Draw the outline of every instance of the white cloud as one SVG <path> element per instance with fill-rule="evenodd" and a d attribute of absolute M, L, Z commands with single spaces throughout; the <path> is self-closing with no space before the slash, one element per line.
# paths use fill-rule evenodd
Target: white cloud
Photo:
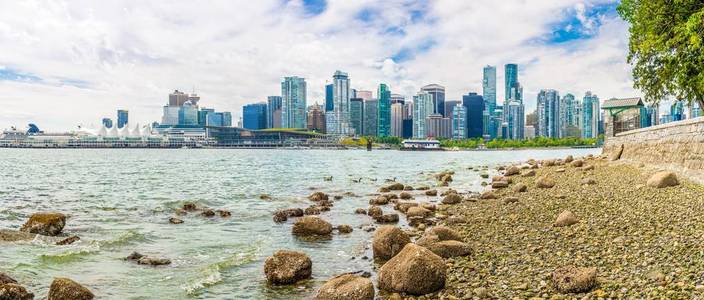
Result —
<path fill-rule="evenodd" d="M 0 81 L 0 128 L 34 122 L 45 128 L 63 130 L 82 124 L 98 124 L 102 117 L 114 117 L 117 108 L 129 108 L 131 120 L 142 124 L 160 119 L 161 109 L 172 89 L 195 90 L 202 96 L 201 105 L 240 114 L 242 105 L 265 100 L 267 95 L 279 94 L 281 76 L 293 75 L 307 77 L 309 103 L 322 102 L 324 85 L 337 69 L 349 72 L 354 89 L 375 90 L 380 81 L 389 84 L 394 92 L 410 95 L 424 84 L 438 83 L 447 87 L 447 99 L 458 99 L 469 91 L 481 92 L 481 68 L 487 64 L 498 65 L 498 94 L 503 97 L 503 65 L 512 61 L 521 64 L 520 80 L 524 87 L 528 108 L 534 107 L 535 97 L 540 88 L 552 88 L 580 95 L 590 89 L 604 98 L 637 95 L 631 88 L 630 70 L 625 61 L 627 38 L 626 24 L 614 17 L 603 17 L 600 27 L 586 16 L 586 9 L 612 0 L 530 0 L 416 1 L 404 0 L 382 1 L 330 1 L 322 15 L 305 17 L 301 1 L 262 0 L 254 1 L 211 1 L 206 4 L 189 1 L 146 1 L 30 0 L 4 2 L 0 19 L 0 66 L 45 79 L 45 83 Z M 596 27 L 593 38 L 554 45 L 540 42 L 561 18 L 585 18 L 582 24 Z M 412 51 L 409 60 L 394 61 L 390 58 L 403 49 L 414 50 L 429 42 L 434 44 L 428 51 Z M 369 12 L 369 18 L 363 21 L 356 18 L 364 8 Z M 417 9 L 425 12 L 422 18 L 417 17 Z M 564 15 L 568 11 L 579 12 L 573 16 Z M 89 85 L 69 84 L 76 80 Z"/>

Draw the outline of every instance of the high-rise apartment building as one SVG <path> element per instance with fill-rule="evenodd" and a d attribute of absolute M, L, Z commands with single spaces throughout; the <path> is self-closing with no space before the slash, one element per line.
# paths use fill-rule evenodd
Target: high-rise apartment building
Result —
<path fill-rule="evenodd" d="M 377 103 L 378 107 L 377 112 L 378 116 L 377 131 L 377 136 L 381 137 L 385 137 L 391 135 L 391 93 L 387 85 L 383 83 L 379 85 L 377 93 L 378 97 L 378 101 Z"/>
<path fill-rule="evenodd" d="M 585 95 L 582 102 L 581 133 L 583 138 L 597 138 L 599 133 L 600 115 L 600 101 L 597 95 L 593 95 L 589 90 Z"/>
<path fill-rule="evenodd" d="M 391 126 L 390 135 L 397 137 L 403 137 L 403 131 L 404 109 L 404 104 L 398 102 L 391 104 Z"/>
<path fill-rule="evenodd" d="M 392 104 L 396 103 L 405 104 L 405 98 L 403 95 L 397 94 L 391 94 L 390 98 Z"/>
<path fill-rule="evenodd" d="M 445 111 L 445 89 L 443 86 L 436 84 L 430 84 L 421 88 L 421 91 L 427 93 L 431 96 L 433 103 L 433 114 L 438 114 L 446 116 Z"/>
<path fill-rule="evenodd" d="M 363 130 L 365 136 L 376 136 L 377 132 L 378 114 L 378 100 L 371 98 L 364 101 Z"/>
<path fill-rule="evenodd" d="M 364 125 L 364 102 L 362 98 L 350 98 L 350 122 L 351 126 L 354 130 L 355 134 L 360 136 L 364 133 L 363 129 Z"/>
<path fill-rule="evenodd" d="M 467 108 L 461 103 L 458 102 L 452 111 L 452 116 L 451 120 L 452 124 L 452 138 L 457 140 L 461 139 L 465 139 L 467 136 Z"/>
<path fill-rule="evenodd" d="M 427 117 L 433 114 L 434 109 L 434 105 L 433 98 L 430 94 L 421 90 L 418 94 L 413 97 L 413 138 L 427 138 L 427 130 L 426 121 Z"/>
<path fill-rule="evenodd" d="M 505 64 L 505 90 L 504 99 L 507 100 L 511 99 L 512 89 L 516 87 L 518 82 L 518 64 Z M 520 99 L 514 99 L 517 100 L 522 100 Z"/>
<path fill-rule="evenodd" d="M 463 95 L 463 100 L 462 105 L 466 107 L 466 113 L 467 125 L 466 130 L 468 138 L 478 138 L 483 137 L 484 130 L 483 125 L 484 113 L 485 109 L 484 105 L 485 103 L 483 98 L 484 97 L 473 92 L 471 92 L 466 95 Z"/>
<path fill-rule="evenodd" d="M 129 114 L 127 110 L 117 110 L 117 128 L 122 128 L 128 124 L 129 122 Z"/>
<path fill-rule="evenodd" d="M 451 100 L 446 100 L 445 102 L 445 106 L 444 110 L 448 118 L 451 118 L 452 116 L 452 112 L 457 105 L 457 104 L 461 103 L 461 101 Z"/>
<path fill-rule="evenodd" d="M 512 100 L 506 105 L 508 106 L 504 108 L 506 117 L 506 122 L 508 126 L 507 134 L 508 136 L 503 138 L 518 140 L 524 139 L 525 133 L 525 125 L 524 104 L 516 100 Z"/>
<path fill-rule="evenodd" d="M 426 133 L 428 137 L 437 138 L 452 138 L 452 126 L 450 118 L 446 118 L 439 114 L 430 114 L 426 119 Z"/>
<path fill-rule="evenodd" d="M 333 96 L 334 84 L 326 84 L 325 87 L 325 112 L 329 112 L 334 110 L 334 98 Z"/>
<path fill-rule="evenodd" d="M 329 134 L 345 136 L 353 134 L 351 131 L 350 120 L 350 80 L 348 74 L 337 70 L 333 76 L 333 110 L 327 113 L 327 117 L 326 132 Z"/>
<path fill-rule="evenodd" d="M 243 127 L 247 129 L 256 130 L 265 129 L 267 126 L 267 103 L 256 103 L 254 104 L 248 104 L 243 107 Z"/>
<path fill-rule="evenodd" d="M 281 128 L 281 119 L 282 97 L 280 96 L 267 96 L 267 128 Z"/>
<path fill-rule="evenodd" d="M 307 91 L 305 79 L 303 78 L 292 76 L 294 77 L 285 77 L 281 84 L 282 104 L 281 123 L 281 127 L 286 128 L 307 128 L 306 116 L 306 98 Z"/>
<path fill-rule="evenodd" d="M 542 89 L 537 96 L 537 116 L 538 130 L 537 135 L 540 136 L 554 138 L 559 138 L 561 133 L 560 122 L 560 97 L 558 91 L 549 89 Z"/>
<path fill-rule="evenodd" d="M 488 65 L 483 68 L 483 81 L 482 88 L 483 98 L 485 102 L 485 109 L 491 113 L 495 110 L 496 104 L 496 67 Z"/>

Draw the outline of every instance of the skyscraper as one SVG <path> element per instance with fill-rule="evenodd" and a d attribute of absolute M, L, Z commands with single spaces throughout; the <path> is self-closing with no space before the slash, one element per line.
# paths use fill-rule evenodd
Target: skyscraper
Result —
<path fill-rule="evenodd" d="M 511 99 L 511 89 L 515 87 L 518 82 L 518 64 L 505 64 L 505 90 L 504 99 L 508 100 Z M 521 100 L 520 98 L 515 100 Z"/>
<path fill-rule="evenodd" d="M 426 134 L 428 137 L 439 138 L 452 138 L 452 126 L 450 118 L 446 118 L 439 114 L 430 114 L 426 119 Z"/>
<path fill-rule="evenodd" d="M 243 107 L 243 127 L 247 129 L 256 130 L 265 129 L 267 125 L 267 103 L 256 103 L 254 104 L 248 104 Z"/>
<path fill-rule="evenodd" d="M 281 118 L 282 96 L 267 96 L 267 128 L 281 128 Z"/>
<path fill-rule="evenodd" d="M 430 94 L 432 99 L 433 105 L 433 114 L 438 114 L 446 116 L 445 111 L 445 89 L 443 86 L 436 84 L 430 84 L 421 88 L 421 91 Z"/>
<path fill-rule="evenodd" d="M 506 112 L 506 122 L 508 125 L 508 136 L 504 138 L 519 140 L 524 139 L 525 129 L 524 104 L 515 100 L 511 100 L 508 104 L 506 108 L 504 108 Z"/>
<path fill-rule="evenodd" d="M 427 137 L 426 118 L 432 114 L 434 109 L 433 97 L 427 92 L 421 90 L 417 95 L 413 97 L 413 137 L 422 139 Z"/>
<path fill-rule="evenodd" d="M 334 103 L 333 94 L 334 84 L 326 84 L 325 87 L 325 112 L 333 111 L 334 107 Z"/>
<path fill-rule="evenodd" d="M 560 122 L 560 97 L 558 91 L 549 89 L 540 91 L 537 97 L 537 111 L 538 115 L 537 119 L 538 127 L 537 135 L 540 136 L 554 138 L 559 138 L 561 133 Z"/>
<path fill-rule="evenodd" d="M 452 111 L 452 138 L 457 140 L 461 139 L 465 139 L 467 136 L 466 127 L 467 129 L 467 113 L 466 115 L 467 110 L 465 106 L 458 102 L 455 107 Z"/>
<path fill-rule="evenodd" d="M 108 118 L 103 118 L 102 121 L 103 126 L 105 126 L 107 128 L 111 128 L 113 127 L 113 123 L 112 119 Z"/>
<path fill-rule="evenodd" d="M 181 107 L 184 103 L 189 102 L 189 95 L 178 90 L 175 90 L 173 93 L 169 94 L 169 101 L 168 106 L 177 107 Z M 198 99 L 200 99 L 199 96 Z"/>
<path fill-rule="evenodd" d="M 364 101 L 364 110 L 363 119 L 364 119 L 363 126 L 363 132 L 365 136 L 376 136 L 377 132 L 378 114 L 378 99 L 369 99 Z"/>
<path fill-rule="evenodd" d="M 485 103 L 485 109 L 491 114 L 495 110 L 496 104 L 496 67 L 488 65 L 483 68 L 483 96 Z"/>
<path fill-rule="evenodd" d="M 350 80 L 347 73 L 337 70 L 333 76 L 333 109 L 327 118 L 326 131 L 328 134 L 341 135 L 351 135 L 350 124 Z"/>
<path fill-rule="evenodd" d="M 281 84 L 282 104 L 281 123 L 281 127 L 286 128 L 306 128 L 307 124 L 306 119 L 306 89 L 306 83 L 304 78 L 297 77 L 285 77 Z"/>
<path fill-rule="evenodd" d="M 581 111 L 582 109 L 581 104 L 578 99 L 575 98 L 574 95 L 568 93 L 563 97 L 564 109 L 564 114 L 563 116 L 565 120 L 564 122 L 565 132 L 564 137 L 581 137 L 581 125 L 580 127 Z"/>
<path fill-rule="evenodd" d="M 582 124 L 581 133 L 583 138 L 594 138 L 598 137 L 600 118 L 600 106 L 599 99 L 596 94 L 594 96 L 589 90 L 585 95 L 582 102 L 582 115 L 581 120 Z"/>
<path fill-rule="evenodd" d="M 359 98 L 350 98 L 350 122 L 351 126 L 354 130 L 355 134 L 360 136 L 364 133 L 363 129 L 364 119 L 364 104 L 363 99 Z"/>
<path fill-rule="evenodd" d="M 391 119 L 390 124 L 391 122 L 390 135 L 392 136 L 399 137 L 403 137 L 403 130 L 404 108 L 404 104 L 400 103 L 392 103 L 391 106 Z"/>
<path fill-rule="evenodd" d="M 452 113 L 452 112 L 457 105 L 457 104 L 461 103 L 461 101 L 451 100 L 447 100 L 446 99 L 444 107 L 445 106 L 444 110 L 448 118 L 451 118 L 453 114 Z"/>
<path fill-rule="evenodd" d="M 478 138 L 483 136 L 483 119 L 485 107 L 484 106 L 484 100 L 482 96 L 470 91 L 467 95 L 463 95 L 463 100 L 462 105 L 466 107 L 466 113 L 467 125 L 466 130 L 468 138 Z"/>
<path fill-rule="evenodd" d="M 392 104 L 397 103 L 405 104 L 405 98 L 403 95 L 397 94 L 391 94 L 390 98 Z"/>
<path fill-rule="evenodd" d="M 391 131 L 391 93 L 387 85 L 383 83 L 379 85 L 377 93 L 378 97 L 378 107 L 377 111 L 378 115 L 377 132 L 377 136 L 381 137 L 385 137 L 390 135 Z"/>
<path fill-rule="evenodd" d="M 121 128 L 128 124 L 129 120 L 129 114 L 127 110 L 117 110 L 117 128 Z"/>

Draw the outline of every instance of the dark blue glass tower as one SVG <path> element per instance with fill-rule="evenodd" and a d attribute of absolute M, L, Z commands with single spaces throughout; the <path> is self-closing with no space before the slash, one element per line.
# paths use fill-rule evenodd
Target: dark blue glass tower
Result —
<path fill-rule="evenodd" d="M 467 121 L 467 125 L 466 129 L 468 138 L 479 138 L 483 136 L 483 126 L 484 102 L 483 96 L 479 95 L 476 93 L 470 93 L 467 95 L 463 95 L 462 105 L 466 107 L 467 111 L 466 115 Z"/>
<path fill-rule="evenodd" d="M 327 84 L 325 87 L 325 110 L 326 112 L 335 110 L 334 109 L 334 102 L 333 95 L 334 85 L 332 84 Z"/>
<path fill-rule="evenodd" d="M 266 116 L 267 106 L 265 103 L 258 103 L 254 104 L 248 104 L 243 107 L 243 127 L 247 129 L 255 130 L 264 129 L 266 128 L 267 120 Z"/>

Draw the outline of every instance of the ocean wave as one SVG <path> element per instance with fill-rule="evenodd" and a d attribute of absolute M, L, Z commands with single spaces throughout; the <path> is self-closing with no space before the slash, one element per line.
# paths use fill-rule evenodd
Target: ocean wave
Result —
<path fill-rule="evenodd" d="M 123 246 L 139 241 L 144 241 L 148 240 L 147 236 L 141 233 L 136 230 L 128 230 L 123 232 L 114 238 L 113 239 L 92 241 L 91 243 L 96 244 L 99 248 L 106 247 L 106 248 Z"/>
<path fill-rule="evenodd" d="M 55 264 L 71 262 L 82 258 L 89 255 L 96 254 L 100 251 L 100 247 L 96 245 L 89 245 L 85 246 L 72 247 L 69 250 L 51 253 L 40 254 L 38 258 L 42 263 L 49 264 Z"/>
<path fill-rule="evenodd" d="M 201 269 L 197 277 L 182 286 L 183 290 L 189 295 L 196 295 L 203 289 L 217 284 L 223 281 L 222 280 L 223 272 L 241 266 L 249 264 L 257 260 L 259 252 L 261 254 L 261 241 L 257 241 L 253 246 L 218 262 L 210 264 Z"/>

